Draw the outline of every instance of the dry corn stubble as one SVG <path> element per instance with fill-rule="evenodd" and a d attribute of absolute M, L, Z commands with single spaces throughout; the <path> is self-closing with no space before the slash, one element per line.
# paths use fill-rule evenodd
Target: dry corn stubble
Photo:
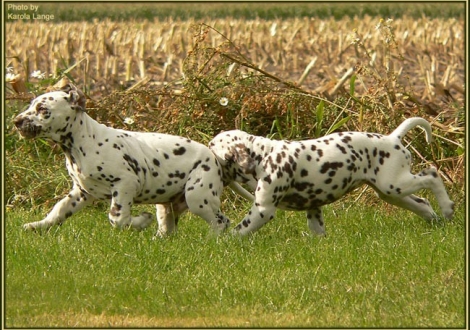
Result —
<path fill-rule="evenodd" d="M 438 115 L 447 101 L 463 101 L 463 44 L 463 22 L 455 19 L 439 20 L 401 18 L 389 23 L 367 16 L 363 19 L 322 20 L 303 18 L 271 21 L 259 20 L 246 21 L 230 19 L 207 22 L 239 47 L 238 52 L 243 54 L 258 68 L 279 77 L 284 81 L 301 82 L 300 88 L 318 95 L 323 95 L 332 100 L 343 92 L 352 69 L 360 75 L 355 84 L 355 94 L 363 99 L 365 103 L 385 104 L 388 109 L 403 108 L 419 115 L 423 112 Z M 190 20 L 182 22 L 154 21 L 120 23 L 109 21 L 88 23 L 36 24 L 17 22 L 7 22 L 7 57 L 13 56 L 20 60 L 11 60 L 11 65 L 26 77 L 33 69 L 54 74 L 72 65 L 80 59 L 86 58 L 85 62 L 72 72 L 78 84 L 87 89 L 88 94 L 95 98 L 106 96 L 112 91 L 126 88 L 145 77 L 149 82 L 143 87 L 154 88 L 181 78 L 188 53 L 193 49 L 195 40 L 190 30 L 195 22 Z M 220 34 L 210 33 L 208 43 L 212 48 L 223 43 L 224 39 Z M 406 87 L 411 87 L 413 95 L 403 95 Z"/>

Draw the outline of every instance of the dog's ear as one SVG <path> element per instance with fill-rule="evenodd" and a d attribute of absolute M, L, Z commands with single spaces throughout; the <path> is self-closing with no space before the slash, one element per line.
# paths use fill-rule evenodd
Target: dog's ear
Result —
<path fill-rule="evenodd" d="M 249 150 L 244 144 L 240 143 L 231 147 L 229 151 L 225 155 L 225 159 L 228 161 L 232 161 L 236 163 L 241 167 L 245 174 L 254 174 L 256 167 L 255 160 L 251 156 Z"/>
<path fill-rule="evenodd" d="M 68 90 L 69 96 L 69 101 L 72 105 L 72 109 L 80 111 L 85 111 L 86 107 L 86 98 L 84 94 L 79 90 L 75 88 Z M 76 86 L 70 85 L 74 87 Z"/>
<path fill-rule="evenodd" d="M 67 77 L 64 77 L 54 85 L 47 88 L 47 92 L 58 91 L 62 91 L 69 94 L 69 102 L 74 110 L 85 111 L 86 107 L 86 98 L 82 91 L 77 88 L 76 86 L 71 83 Z"/>
<path fill-rule="evenodd" d="M 49 86 L 46 90 L 46 92 L 60 91 L 64 91 L 63 89 L 68 85 L 71 83 L 67 77 L 64 77 L 52 86 Z"/>

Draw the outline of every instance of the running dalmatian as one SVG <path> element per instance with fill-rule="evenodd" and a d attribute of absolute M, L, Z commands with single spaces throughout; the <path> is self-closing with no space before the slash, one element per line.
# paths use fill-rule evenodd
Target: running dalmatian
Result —
<path fill-rule="evenodd" d="M 442 181 L 433 167 L 424 170 L 417 175 L 411 174 L 411 153 L 402 145 L 401 140 L 407 132 L 418 125 L 425 129 L 427 142 L 431 142 L 431 125 L 423 118 L 408 118 L 394 132 L 387 136 L 373 133 L 352 132 L 336 133 L 318 139 L 296 142 L 276 141 L 256 136 L 237 130 L 220 133 L 210 142 L 209 147 L 215 154 L 224 168 L 224 180 L 245 183 L 255 192 L 254 203 L 248 214 L 234 229 L 235 233 L 245 235 L 255 231 L 274 218 L 276 208 L 307 211 L 308 228 L 315 234 L 325 235 L 324 222 L 321 207 L 337 200 L 349 192 L 364 184 L 371 186 L 380 198 L 389 203 L 409 210 L 426 219 L 432 219 L 438 217 L 426 199 L 412 194 L 423 188 L 430 189 L 434 193 L 445 218 L 450 219 L 453 214 L 454 203 L 449 199 Z"/>
<path fill-rule="evenodd" d="M 219 233 L 229 226 L 229 221 L 220 210 L 220 197 L 223 187 L 221 179 L 222 170 L 217 160 L 206 146 L 182 137 L 155 133 L 133 132 L 110 128 L 98 123 L 86 114 L 85 109 L 86 100 L 84 94 L 66 80 L 59 82 L 55 90 L 34 99 L 28 109 L 14 118 L 14 123 L 21 135 L 27 138 L 49 138 L 60 145 L 66 157 L 66 167 L 73 181 L 73 187 L 67 196 L 57 203 L 49 214 L 43 220 L 25 224 L 24 228 L 28 230 L 44 229 L 61 224 L 68 218 L 95 200 L 102 199 L 111 199 L 109 222 L 116 227 L 132 227 L 141 230 L 151 224 L 153 216 L 147 212 L 135 217 L 130 216 L 132 204 L 157 204 L 158 236 L 168 234 L 175 230 L 179 215 L 187 209 L 206 220 L 215 232 Z"/>

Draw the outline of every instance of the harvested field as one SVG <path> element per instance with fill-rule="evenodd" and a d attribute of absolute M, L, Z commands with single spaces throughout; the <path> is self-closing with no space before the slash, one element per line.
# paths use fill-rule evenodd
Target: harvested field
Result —
<path fill-rule="evenodd" d="M 441 84 L 450 91 L 453 97 L 462 99 L 464 72 L 464 20 L 417 19 L 405 18 L 386 23 L 377 18 L 366 17 L 362 19 L 322 20 L 308 18 L 268 21 L 258 19 L 250 21 L 221 19 L 205 23 L 219 31 L 237 45 L 241 53 L 260 68 L 283 79 L 296 82 L 305 90 L 319 94 L 329 90 L 329 86 L 350 69 L 368 65 L 380 74 L 381 69 L 387 67 L 398 79 L 397 84 L 412 85 L 417 96 L 424 100 L 435 100 L 434 96 L 443 96 L 433 88 L 433 84 Z M 88 87 L 91 96 L 105 89 L 114 90 L 146 78 L 157 84 L 182 78 L 183 62 L 194 43 L 191 27 L 197 22 L 191 20 L 182 22 L 157 21 L 151 22 L 112 22 L 44 24 L 16 22 L 6 24 L 7 57 L 17 73 L 27 75 L 36 69 L 53 75 L 79 61 L 84 60 L 72 73 L 78 83 Z M 211 33 L 209 44 L 215 48 L 225 41 L 220 34 Z M 358 83 L 357 93 L 362 94 L 371 86 Z"/>

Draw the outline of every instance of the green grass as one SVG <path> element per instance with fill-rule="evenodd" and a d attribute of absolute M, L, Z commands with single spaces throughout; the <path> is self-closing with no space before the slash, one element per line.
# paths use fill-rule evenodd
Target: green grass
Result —
<path fill-rule="evenodd" d="M 108 225 L 106 210 L 100 207 L 89 208 L 73 217 L 61 227 L 42 235 L 21 231 L 21 224 L 42 218 L 45 212 L 8 211 L 5 223 L 5 327 L 57 327 L 124 326 L 139 327 L 180 326 L 309 327 L 463 327 L 465 323 L 465 232 L 463 204 L 459 207 L 454 221 L 444 224 L 430 224 L 407 212 L 394 208 L 363 207 L 346 199 L 325 208 L 328 237 L 322 238 L 310 236 L 303 213 L 279 211 L 276 219 L 249 238 L 241 239 L 225 235 L 214 237 L 202 219 L 189 215 L 185 216 L 176 235 L 166 239 L 152 240 L 155 227 L 141 232 L 115 230 Z M 231 204 L 227 215 L 238 221 L 248 205 Z"/>

